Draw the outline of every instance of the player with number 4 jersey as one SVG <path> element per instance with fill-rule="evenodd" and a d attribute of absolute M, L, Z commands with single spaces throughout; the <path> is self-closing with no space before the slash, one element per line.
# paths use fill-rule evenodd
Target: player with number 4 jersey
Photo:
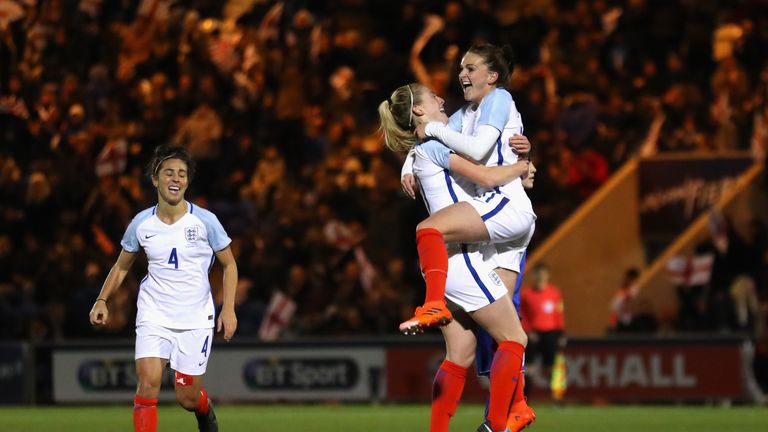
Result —
<path fill-rule="evenodd" d="M 157 428 L 157 403 L 163 372 L 168 362 L 175 373 L 175 391 L 178 404 L 195 414 L 200 432 L 218 432 L 218 424 L 209 398 L 202 384 L 211 351 L 214 324 L 228 342 L 233 336 L 238 325 L 234 309 L 237 268 L 230 246 L 231 240 L 214 214 L 185 200 L 184 195 L 194 173 L 194 162 L 185 148 L 159 146 L 148 169 L 158 195 L 158 204 L 139 213 L 128 226 L 121 243 L 123 249 L 107 277 L 90 313 L 91 325 L 105 325 L 109 317 L 108 301 L 111 294 L 121 285 L 140 250 L 144 250 L 148 263 L 148 273 L 141 281 L 137 304 L 135 361 L 138 385 L 134 402 L 134 432 L 155 432 Z M 215 259 L 219 259 L 223 268 L 223 306 L 217 322 L 208 275 Z"/>

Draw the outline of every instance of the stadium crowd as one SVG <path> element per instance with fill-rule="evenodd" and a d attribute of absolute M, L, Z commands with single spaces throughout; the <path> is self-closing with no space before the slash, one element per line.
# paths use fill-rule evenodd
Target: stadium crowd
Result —
<path fill-rule="evenodd" d="M 759 1 L 546 0 L 524 1 L 288 1 L 144 0 L 140 2 L 102 2 L 98 0 L 7 0 L 0 21 L 0 339 L 46 340 L 95 336 L 86 318 L 132 215 L 151 204 L 154 195 L 144 167 L 157 144 L 172 143 L 187 146 L 199 164 L 191 198 L 216 213 L 231 235 L 241 277 L 237 301 L 240 335 L 256 335 L 274 291 L 295 300 L 296 311 L 286 331 L 294 334 L 393 333 L 423 293 L 411 239 L 415 224 L 424 213 L 421 203 L 403 198 L 399 181 L 400 160 L 384 149 L 376 130 L 376 107 L 397 84 L 419 80 L 440 91 L 450 113 L 462 104 L 455 76 L 459 52 L 476 42 L 510 43 L 516 52 L 516 70 L 509 87 L 523 116 L 540 174 L 531 195 L 538 215 L 536 239 L 544 237 L 631 156 L 670 151 L 721 151 L 750 148 L 761 159 L 768 147 L 768 15 Z M 106 333 L 132 335 L 138 271 L 110 301 L 111 318 Z M 766 302 L 766 282 L 763 276 L 755 293 Z M 753 257 L 765 268 L 765 238 L 761 255 Z"/>

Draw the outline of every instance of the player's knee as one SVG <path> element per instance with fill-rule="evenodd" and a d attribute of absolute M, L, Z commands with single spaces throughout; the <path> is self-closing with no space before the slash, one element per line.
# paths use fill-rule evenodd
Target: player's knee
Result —
<path fill-rule="evenodd" d="M 159 393 L 161 384 L 161 380 L 145 377 L 139 377 L 137 381 L 137 395 L 144 398 L 156 398 Z"/>
<path fill-rule="evenodd" d="M 523 331 L 524 332 L 519 332 L 518 338 L 520 338 L 515 341 L 526 347 L 527 347 L 528 342 L 528 338 L 526 333 Z"/>
<path fill-rule="evenodd" d="M 197 405 L 198 394 L 193 393 L 189 392 L 183 392 L 177 391 L 176 395 L 176 399 L 179 404 L 183 408 L 188 411 L 194 411 Z"/>
<path fill-rule="evenodd" d="M 438 225 L 435 221 L 430 218 L 427 218 L 418 224 L 416 228 L 417 231 L 424 229 L 438 229 Z"/>
<path fill-rule="evenodd" d="M 515 342 L 520 344 L 524 347 L 526 347 L 528 342 L 528 338 L 525 332 L 521 330 L 514 329 L 510 329 L 507 331 L 502 333 L 500 338 L 496 342 L 507 341 Z"/>
<path fill-rule="evenodd" d="M 454 350 L 446 354 L 446 359 L 451 362 L 465 368 L 468 368 L 474 364 L 475 358 L 475 351 L 469 352 L 461 352 Z"/>

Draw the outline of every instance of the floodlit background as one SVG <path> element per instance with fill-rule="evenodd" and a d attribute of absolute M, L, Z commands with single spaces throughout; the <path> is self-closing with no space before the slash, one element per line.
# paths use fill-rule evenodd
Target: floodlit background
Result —
<path fill-rule="evenodd" d="M 187 198 L 215 213 L 231 236 L 240 274 L 237 297 L 238 331 L 233 343 L 215 342 L 206 385 L 221 410 L 222 425 L 253 403 L 358 402 L 371 413 L 398 408 L 389 403 L 416 403 L 414 421 L 401 430 L 426 428 L 432 376 L 444 352 L 437 332 L 409 339 L 396 333 L 397 326 L 424 297 L 413 237 L 415 224 L 426 215 L 420 200 L 408 200 L 399 189 L 401 156 L 385 150 L 378 134 L 376 108 L 399 85 L 421 81 L 445 98 L 450 113 L 463 103 L 456 76 L 462 53 L 473 44 L 488 42 L 514 48 L 516 69 L 507 85 L 523 118 L 538 172 L 531 196 L 538 218 L 527 269 L 543 264 L 563 297 L 567 343 L 557 392 L 564 392 L 565 411 L 550 409 L 552 380 L 530 360 L 531 404 L 545 407 L 535 428 L 561 428 L 546 418 L 592 418 L 602 411 L 572 405 L 635 404 L 762 405 L 768 388 L 768 234 L 764 159 L 768 143 L 768 5 L 762 1 L 622 0 L 326 1 L 0 0 L 0 389 L 0 405 L 118 404 L 128 411 L 135 384 L 132 353 L 136 293 L 147 266 L 139 259 L 120 291 L 110 298 L 110 325 L 93 330 L 86 317 L 119 250 L 122 235 L 131 217 L 157 200 L 144 168 L 157 144 L 186 145 L 200 165 Z M 753 411 L 716 411 L 702 409 L 668 417 L 673 425 L 715 411 L 712 418 L 751 421 Z M 29 431 L 37 410 L 0 411 L 0 426 Z M 483 382 L 469 379 L 463 401 L 480 404 L 487 394 Z M 459 416 L 471 431 L 483 408 L 470 404 Z M 211 275 L 215 298 L 220 301 L 221 267 L 214 266 Z M 646 408 L 638 422 L 674 411 Z M 173 400 L 169 374 L 161 400 Z M 172 416 L 180 408 L 163 405 L 159 417 Z M 528 272 L 523 290 L 542 282 Z"/>

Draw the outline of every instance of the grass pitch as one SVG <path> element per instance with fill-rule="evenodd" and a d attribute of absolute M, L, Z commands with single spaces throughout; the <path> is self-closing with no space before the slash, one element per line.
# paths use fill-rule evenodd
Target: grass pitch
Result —
<path fill-rule="evenodd" d="M 538 419 L 529 430 L 533 432 L 577 431 L 592 432 L 665 432 L 717 432 L 728 431 L 749 432 L 768 431 L 768 409 L 748 407 L 725 408 L 703 407 L 609 406 L 604 407 L 572 406 L 559 408 L 541 405 L 536 407 Z M 429 406 L 423 405 L 219 405 L 216 410 L 222 432 L 296 431 L 319 432 L 424 432 L 428 430 Z M 0 408 L 0 432 L 132 432 L 132 411 L 130 406 L 84 406 L 80 407 L 26 407 Z M 197 431 L 194 416 L 175 405 L 160 405 L 158 431 L 165 432 Z M 474 432 L 481 419 L 484 407 L 477 405 L 466 405 L 460 407 L 451 424 L 451 432 Z"/>

